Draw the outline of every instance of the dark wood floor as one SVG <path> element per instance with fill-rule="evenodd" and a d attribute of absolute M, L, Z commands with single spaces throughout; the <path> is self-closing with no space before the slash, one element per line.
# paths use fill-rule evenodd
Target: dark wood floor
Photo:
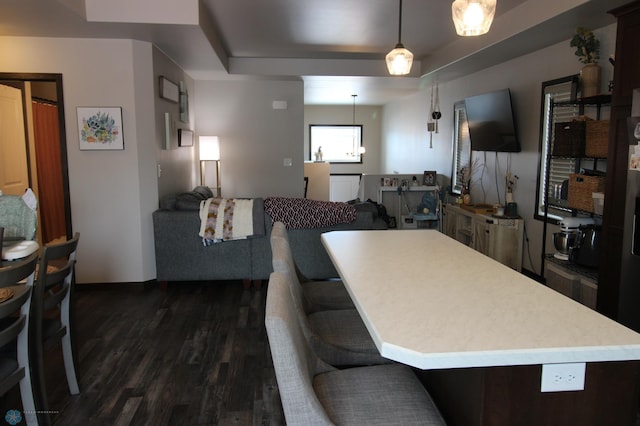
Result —
<path fill-rule="evenodd" d="M 156 286 L 143 290 L 80 290 L 76 292 L 78 337 L 80 395 L 69 396 L 63 369 L 60 348 L 53 348 L 48 355 L 47 365 L 54 365 L 48 371 L 48 394 L 55 425 L 281 425 L 284 420 L 264 327 L 264 312 L 266 289 L 245 289 L 241 282 L 204 282 L 200 283 L 171 283 L 165 291 Z M 20 395 L 17 391 L 0 400 L 1 415 L 14 406 Z"/>

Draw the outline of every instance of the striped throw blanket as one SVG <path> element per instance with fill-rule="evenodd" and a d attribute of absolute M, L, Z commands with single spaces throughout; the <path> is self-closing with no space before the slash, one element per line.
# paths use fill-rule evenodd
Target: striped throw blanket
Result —
<path fill-rule="evenodd" d="M 201 223 L 199 235 L 203 240 L 203 245 L 210 245 L 218 242 L 242 239 L 254 235 L 253 210 L 253 200 L 249 199 L 234 199 L 210 198 L 201 202 L 200 207 L 200 217 Z"/>

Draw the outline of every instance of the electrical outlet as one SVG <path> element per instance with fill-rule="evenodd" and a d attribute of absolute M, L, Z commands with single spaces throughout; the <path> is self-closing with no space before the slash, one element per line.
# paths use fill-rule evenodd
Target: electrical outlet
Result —
<path fill-rule="evenodd" d="M 542 365 L 541 392 L 550 392 L 569 391 L 584 390 L 585 381 L 586 363 L 564 363 L 562 364 L 546 364 Z"/>

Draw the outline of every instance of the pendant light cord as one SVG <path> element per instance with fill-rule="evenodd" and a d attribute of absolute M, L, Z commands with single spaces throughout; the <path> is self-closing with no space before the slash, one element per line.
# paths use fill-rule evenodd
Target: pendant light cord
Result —
<path fill-rule="evenodd" d="M 353 100 L 352 118 L 352 123 L 355 128 L 355 101 L 357 96 L 356 94 L 352 94 Z"/>
<path fill-rule="evenodd" d="M 398 43 L 400 46 L 401 42 L 401 37 L 402 19 L 402 0 L 399 0 L 399 17 L 398 36 Z"/>

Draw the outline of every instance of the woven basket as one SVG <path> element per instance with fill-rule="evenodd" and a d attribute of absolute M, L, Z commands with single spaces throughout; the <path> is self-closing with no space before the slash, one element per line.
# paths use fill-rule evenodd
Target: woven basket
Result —
<path fill-rule="evenodd" d="M 571 174 L 569 178 L 568 191 L 568 207 L 588 212 L 594 212 L 593 193 L 596 192 L 604 192 L 605 184 L 605 176 L 591 176 L 579 174 Z"/>
<path fill-rule="evenodd" d="M 591 120 L 586 122 L 585 147 L 585 154 L 587 157 L 602 158 L 606 158 L 608 153 L 609 126 L 611 122 L 608 120 Z"/>
<path fill-rule="evenodd" d="M 573 121 L 571 122 L 565 122 L 555 123 L 554 132 L 554 137 L 552 151 L 552 156 L 569 157 L 583 157 L 585 152 L 585 138 L 586 126 L 584 121 Z"/>

